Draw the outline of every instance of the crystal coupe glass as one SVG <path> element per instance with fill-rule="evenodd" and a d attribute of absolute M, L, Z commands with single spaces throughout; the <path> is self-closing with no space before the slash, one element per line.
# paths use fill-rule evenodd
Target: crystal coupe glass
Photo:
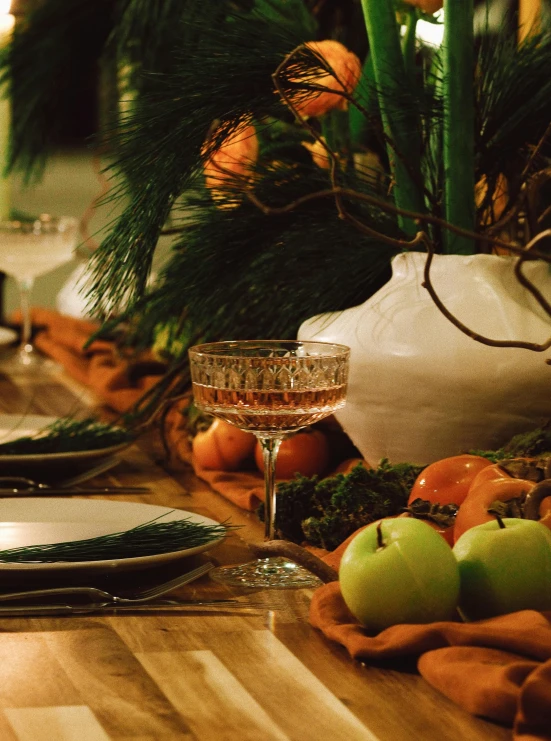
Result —
<path fill-rule="evenodd" d="M 259 340 L 218 342 L 194 346 L 189 351 L 192 385 L 196 405 L 205 412 L 225 420 L 244 430 L 254 433 L 262 445 L 265 471 L 265 540 L 274 540 L 276 508 L 275 465 L 280 443 L 287 435 L 327 417 L 345 404 L 350 349 L 343 345 L 310 341 Z M 221 567 L 210 572 L 212 577 L 227 584 L 250 587 L 305 587 L 319 584 L 318 579 L 301 567 L 284 559 L 270 558 L 239 566 Z"/>
<path fill-rule="evenodd" d="M 32 346 L 31 339 L 30 300 L 35 278 L 67 262 L 72 258 L 78 235 L 78 220 L 72 217 L 55 217 L 44 214 L 35 219 L 0 221 L 0 270 L 13 277 L 16 281 L 19 289 L 22 327 L 20 345 L 15 356 L 2 364 L 4 368 L 8 365 L 15 370 L 24 370 L 40 364 L 42 359 Z"/>

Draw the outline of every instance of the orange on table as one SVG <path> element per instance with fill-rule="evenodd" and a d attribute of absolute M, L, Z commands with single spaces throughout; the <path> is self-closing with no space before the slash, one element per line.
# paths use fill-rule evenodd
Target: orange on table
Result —
<path fill-rule="evenodd" d="M 479 472 L 491 465 L 491 461 L 481 456 L 466 454 L 441 459 L 427 466 L 419 475 L 413 485 L 408 502 L 409 505 L 416 499 L 421 499 L 440 504 L 453 504 L 460 505 L 466 497 L 473 481 Z"/>
<path fill-rule="evenodd" d="M 197 433 L 192 442 L 192 449 L 193 455 L 198 465 L 207 470 L 233 471 L 238 469 L 248 458 L 252 457 L 256 442 L 255 436 L 251 433 L 244 431 L 221 419 L 216 419 L 207 430 Z"/>
<path fill-rule="evenodd" d="M 327 436 L 319 429 L 307 429 L 299 432 L 283 440 L 280 446 L 276 462 L 275 474 L 277 479 L 292 479 L 296 473 L 309 477 L 316 475 L 322 475 L 326 473 L 330 463 L 330 448 Z M 264 465 L 262 447 L 258 441 L 255 450 L 255 460 L 259 471 L 264 472 Z"/>
<path fill-rule="evenodd" d="M 367 469 L 371 469 L 372 467 L 369 462 L 364 459 L 360 458 L 348 458 L 340 463 L 334 470 L 332 474 L 336 474 L 340 473 L 345 475 L 351 472 L 357 465 L 361 465 Z"/>
<path fill-rule="evenodd" d="M 481 483 L 469 493 L 460 507 L 456 517 L 454 532 L 455 542 L 467 530 L 473 527 L 495 519 L 495 515 L 487 511 L 495 501 L 505 502 L 520 497 L 534 489 L 535 482 L 521 479 L 503 477 L 503 478 Z"/>

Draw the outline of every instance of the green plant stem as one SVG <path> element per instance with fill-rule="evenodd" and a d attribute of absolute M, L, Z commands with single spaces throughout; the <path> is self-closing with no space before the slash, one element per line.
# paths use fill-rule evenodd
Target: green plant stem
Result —
<path fill-rule="evenodd" d="M 377 98 L 372 55 L 368 54 L 363 64 L 360 81 L 355 91 L 354 96 L 359 102 L 364 110 L 368 112 L 369 116 L 352 104 L 349 110 L 349 120 L 351 140 L 353 146 L 357 148 L 365 148 L 369 130 L 372 125 L 372 121 L 370 117 L 376 118 L 379 114 L 379 107 Z"/>
<path fill-rule="evenodd" d="M 351 152 L 350 119 L 347 111 L 334 110 L 328 113 L 322 120 L 322 134 L 330 149 L 335 152 L 339 152 L 344 164 L 350 165 L 351 159 Z"/>
<path fill-rule="evenodd" d="M 393 193 L 396 205 L 401 208 L 424 212 L 420 170 L 421 138 L 419 117 L 413 107 L 412 97 L 408 89 L 409 81 L 401 49 L 399 31 L 393 4 L 387 0 L 362 0 L 362 6 L 373 64 L 380 108 L 387 141 L 387 153 L 389 158 L 391 173 L 395 184 Z M 408 236 L 414 236 L 417 230 L 415 223 L 409 219 L 399 216 L 399 225 Z"/>
<path fill-rule="evenodd" d="M 443 56 L 443 88 L 444 110 L 443 143 L 444 178 L 444 209 L 446 222 L 471 232 L 475 230 L 475 214 L 474 191 L 475 184 L 474 163 L 474 76 L 473 0 L 446 0 L 445 5 Z M 475 241 L 449 232 L 444 235 L 444 249 L 445 253 L 473 254 L 475 250 Z"/>
<path fill-rule="evenodd" d="M 416 43 L 416 32 L 418 15 L 416 9 L 412 7 L 407 13 L 407 18 L 405 26 L 405 32 L 402 38 L 402 52 L 404 60 L 405 69 L 409 84 L 415 85 L 415 65 Z"/>

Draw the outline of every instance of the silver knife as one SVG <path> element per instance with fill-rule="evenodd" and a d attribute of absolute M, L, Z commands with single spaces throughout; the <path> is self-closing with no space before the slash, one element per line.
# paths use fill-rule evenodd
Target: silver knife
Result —
<path fill-rule="evenodd" d="M 152 491 L 147 487 L 129 486 L 119 485 L 117 486 L 107 487 L 72 488 L 62 487 L 57 488 L 51 487 L 15 488 L 0 488 L 0 497 L 23 497 L 46 496 L 72 495 L 95 494 L 109 494 L 146 493 Z"/>
<path fill-rule="evenodd" d="M 22 617 L 105 614 L 114 615 L 125 612 L 174 612 L 196 610 L 224 610 L 237 608 L 258 609 L 268 609 L 264 604 L 234 599 L 215 599 L 213 600 L 165 600 L 132 605 L 119 605 L 108 603 L 104 603 L 80 605 L 63 604 L 19 605 L 0 606 L 0 617 Z M 269 609 L 274 609 L 271 605 Z"/>

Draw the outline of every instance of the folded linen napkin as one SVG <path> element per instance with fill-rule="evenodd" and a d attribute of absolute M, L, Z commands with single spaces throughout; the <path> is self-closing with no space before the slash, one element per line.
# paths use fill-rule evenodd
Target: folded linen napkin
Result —
<path fill-rule="evenodd" d="M 395 625 L 373 636 L 356 621 L 345 605 L 338 582 L 332 582 L 317 589 L 313 596 L 310 609 L 310 622 L 328 638 L 344 646 L 352 658 L 367 662 L 380 662 L 403 659 L 417 659 L 418 672 L 435 688 L 473 714 L 512 726 L 514 741 L 551 741 L 551 612 L 542 613 L 528 610 L 470 623 L 454 622 L 439 622 L 426 625 Z M 324 556 L 323 560 L 336 569 L 351 537 L 333 552 Z"/>
<path fill-rule="evenodd" d="M 192 460 L 192 465 L 197 476 L 209 484 L 211 488 L 244 510 L 255 511 L 260 503 L 264 501 L 264 488 L 262 475 L 251 472 L 227 472 L 202 469 Z"/>
<path fill-rule="evenodd" d="M 45 308 L 32 308 L 32 324 L 38 329 L 35 340 L 35 346 L 62 365 L 69 375 L 93 390 L 106 405 L 118 412 L 124 412 L 131 408 L 143 394 L 158 382 L 166 366 L 158 362 L 149 354 L 144 354 L 137 362 L 117 355 L 114 343 L 103 340 L 96 340 L 88 348 L 84 349 L 85 344 L 99 326 L 96 322 L 66 316 Z M 14 322 L 20 321 L 17 312 L 14 316 Z"/>

